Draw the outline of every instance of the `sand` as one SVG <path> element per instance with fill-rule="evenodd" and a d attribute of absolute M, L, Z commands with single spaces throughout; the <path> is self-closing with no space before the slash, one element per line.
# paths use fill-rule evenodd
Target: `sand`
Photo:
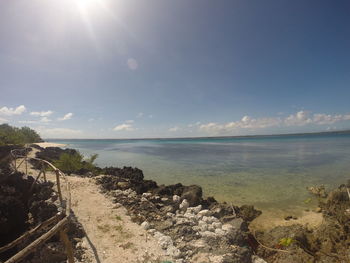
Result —
<path fill-rule="evenodd" d="M 165 251 L 160 246 L 155 238 L 147 233 L 141 226 L 131 221 L 125 208 L 116 206 L 111 197 L 105 195 L 100 192 L 98 185 L 95 184 L 94 179 L 71 176 L 67 176 L 71 186 L 71 190 L 72 210 L 77 219 L 82 225 L 86 234 L 79 246 L 86 249 L 82 262 L 112 263 L 119 262 L 159 262 L 172 260 L 165 255 Z M 28 164 L 28 174 L 35 177 L 39 171 L 34 169 Z M 55 182 L 55 174 L 47 171 L 46 175 L 48 180 Z M 38 149 L 34 149 L 30 153 L 30 157 L 34 157 Z M 23 163 L 18 169 L 25 173 L 25 166 Z M 44 144 L 48 147 L 48 145 L 58 145 L 56 144 Z M 63 196 L 65 194 L 63 186 Z"/>
<path fill-rule="evenodd" d="M 42 143 L 34 143 L 34 144 L 39 146 L 43 148 L 50 147 L 63 147 L 67 146 L 64 144 L 52 143 L 48 142 L 44 142 Z"/>

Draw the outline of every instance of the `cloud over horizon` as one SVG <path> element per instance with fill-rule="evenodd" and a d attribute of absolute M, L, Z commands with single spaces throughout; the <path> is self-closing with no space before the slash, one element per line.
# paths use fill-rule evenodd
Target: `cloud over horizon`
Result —
<path fill-rule="evenodd" d="M 0 115 L 7 116 L 20 115 L 26 111 L 26 107 L 23 105 L 21 105 L 15 108 L 11 108 L 11 107 L 9 108 L 5 106 L 1 108 L 0 109 Z"/>
<path fill-rule="evenodd" d="M 71 119 L 73 115 L 73 113 L 69 113 L 65 114 L 62 118 L 58 118 L 59 121 L 63 121 Z"/>
<path fill-rule="evenodd" d="M 116 131 L 134 131 L 135 129 L 132 124 L 133 123 L 129 123 L 128 122 L 121 124 L 114 127 L 113 130 Z"/>
<path fill-rule="evenodd" d="M 47 111 L 35 112 L 31 112 L 30 115 L 35 116 L 46 117 L 50 116 L 53 112 L 54 111 L 49 110 Z"/>
<path fill-rule="evenodd" d="M 250 130 L 262 129 L 272 127 L 280 127 L 303 126 L 311 124 L 316 125 L 326 125 L 333 124 L 340 121 L 346 121 L 350 120 L 350 114 L 338 114 L 334 115 L 328 114 L 322 114 L 318 113 L 312 114 L 308 111 L 299 111 L 296 113 L 288 116 L 284 118 L 280 117 L 253 118 L 249 116 L 244 116 L 241 120 L 233 122 L 222 123 L 210 122 L 199 126 L 200 131 L 212 134 L 224 134 L 235 131 L 239 129 L 252 129 Z"/>

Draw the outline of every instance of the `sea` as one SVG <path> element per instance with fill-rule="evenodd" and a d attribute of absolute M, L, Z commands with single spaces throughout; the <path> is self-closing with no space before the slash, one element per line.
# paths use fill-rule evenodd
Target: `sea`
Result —
<path fill-rule="evenodd" d="M 350 179 L 350 132 L 348 133 L 337 133 L 264 136 L 167 139 L 49 139 L 45 141 L 65 144 L 69 148 L 75 148 L 86 156 L 98 154 L 96 162 L 100 167 L 109 166 L 121 167 L 126 166 L 138 167 L 143 171 L 145 178 L 154 180 L 159 184 L 170 184 L 181 183 L 185 185 L 197 184 L 203 188 L 204 196 L 214 196 L 217 200 L 238 205 L 248 204 L 264 211 L 272 210 L 288 213 L 304 210 L 317 205 L 317 199 L 309 194 L 306 188 L 310 186 L 323 185 L 328 189 L 334 188 Z"/>

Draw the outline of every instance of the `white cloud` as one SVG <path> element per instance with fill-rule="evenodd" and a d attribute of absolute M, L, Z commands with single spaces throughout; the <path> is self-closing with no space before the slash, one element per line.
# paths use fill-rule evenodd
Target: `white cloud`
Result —
<path fill-rule="evenodd" d="M 325 114 L 312 114 L 307 111 L 299 111 L 298 113 L 292 114 L 285 118 L 277 117 L 256 118 L 252 118 L 248 116 L 245 116 L 239 121 L 225 123 L 221 123 L 223 124 L 212 122 L 200 125 L 198 130 L 211 134 L 227 134 L 240 129 L 248 129 L 253 130 L 267 128 L 271 127 L 292 126 L 302 126 L 311 124 L 316 125 L 327 125 L 332 124 L 341 121 L 345 121 L 350 120 L 350 114 L 343 115 L 339 114 L 335 115 Z M 190 127 L 194 127 L 193 123 L 192 125 L 187 126 Z"/>
<path fill-rule="evenodd" d="M 52 128 L 38 127 L 36 129 L 42 137 L 47 138 L 74 138 L 74 137 L 82 135 L 82 131 L 68 128 Z"/>
<path fill-rule="evenodd" d="M 150 118 L 153 118 L 153 115 L 151 114 L 147 116 Z"/>
<path fill-rule="evenodd" d="M 134 120 L 128 120 L 124 123 L 130 124 L 134 123 Z"/>
<path fill-rule="evenodd" d="M 280 125 L 281 121 L 280 118 L 257 118 L 259 119 L 252 118 L 248 116 L 244 116 L 240 121 L 224 123 L 225 124 L 220 124 L 212 122 L 210 123 L 200 125 L 199 128 L 201 130 L 210 133 L 218 134 L 231 132 L 240 129 L 258 129 L 271 127 Z"/>
<path fill-rule="evenodd" d="M 25 124 L 38 124 L 39 122 L 40 121 L 32 120 L 20 120 L 22 121 L 18 121 L 18 123 Z"/>
<path fill-rule="evenodd" d="M 309 124 L 321 125 L 332 124 L 337 122 L 342 121 L 350 120 L 350 114 L 343 115 L 339 114 L 334 115 L 328 114 L 319 114 L 321 113 L 314 114 L 310 114 L 310 112 L 304 111 L 300 111 L 296 113 L 296 114 L 288 116 L 285 120 L 285 124 L 288 126 L 301 126 Z"/>
<path fill-rule="evenodd" d="M 71 119 L 73 115 L 73 113 L 69 113 L 65 114 L 62 118 L 58 118 L 59 121 L 63 121 Z"/>
<path fill-rule="evenodd" d="M 137 114 L 137 118 L 141 118 L 145 115 L 144 114 L 143 112 L 140 112 Z"/>
<path fill-rule="evenodd" d="M 310 112 L 304 111 L 300 111 L 295 114 L 293 114 L 289 116 L 285 119 L 285 124 L 288 126 L 303 126 L 307 124 L 309 124 L 313 122 L 312 118 L 310 118 L 309 113 Z"/>
<path fill-rule="evenodd" d="M 214 122 L 210 122 L 210 123 L 200 125 L 199 129 L 202 131 L 213 134 L 221 133 L 225 131 L 224 126 Z"/>
<path fill-rule="evenodd" d="M 40 122 L 51 122 L 51 119 L 50 119 L 46 117 L 42 117 L 40 120 Z"/>
<path fill-rule="evenodd" d="M 131 125 L 133 124 L 124 123 L 119 125 L 118 125 L 113 128 L 114 131 L 133 131 L 135 130 L 133 126 Z"/>
<path fill-rule="evenodd" d="M 127 65 L 129 69 L 134 70 L 136 70 L 138 68 L 138 64 L 137 60 L 133 58 L 129 58 L 127 61 Z"/>
<path fill-rule="evenodd" d="M 35 112 L 31 112 L 30 115 L 35 116 L 46 117 L 50 116 L 53 112 L 54 111 L 49 110 L 47 111 Z"/>
<path fill-rule="evenodd" d="M 46 124 L 52 121 L 52 120 L 46 117 L 43 117 L 39 120 L 22 120 L 18 121 L 19 123 L 26 124 Z"/>
<path fill-rule="evenodd" d="M 15 108 L 9 108 L 5 106 L 5 107 L 0 108 L 0 115 L 8 116 L 19 115 L 20 115 L 26 111 L 26 107 L 23 105 L 21 105 Z"/>
<path fill-rule="evenodd" d="M 173 132 L 176 132 L 180 130 L 180 127 L 176 126 L 171 128 L 167 131 Z"/>

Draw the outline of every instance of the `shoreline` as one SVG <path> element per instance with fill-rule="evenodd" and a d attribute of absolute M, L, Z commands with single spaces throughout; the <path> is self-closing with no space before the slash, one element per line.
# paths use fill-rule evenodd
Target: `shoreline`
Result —
<path fill-rule="evenodd" d="M 33 144 L 43 148 L 52 147 L 56 147 L 63 148 L 67 146 L 66 144 L 55 143 L 49 142 L 43 142 L 41 143 L 31 143 Z"/>
<path fill-rule="evenodd" d="M 178 263 L 201 262 L 210 258 L 210 262 L 225 263 L 245 263 L 280 262 L 329 262 L 336 257 L 341 260 L 348 258 L 348 243 L 350 239 L 348 232 L 350 220 L 349 195 L 350 181 L 335 189 L 326 191 L 324 187 L 314 188 L 312 193 L 317 196 L 318 204 L 318 214 L 313 211 L 303 211 L 298 219 L 294 217 L 272 220 L 268 217 L 277 218 L 273 212 L 265 218 L 262 225 L 252 223 L 252 220 L 260 216 L 260 211 L 255 210 L 253 206 L 244 205 L 240 207 L 233 204 L 217 201 L 212 197 L 205 197 L 200 186 L 196 185 L 185 186 L 181 184 L 167 185 L 159 185 L 154 181 L 144 179 L 142 171 L 138 168 L 126 167 L 121 168 L 113 167 L 100 168 L 95 166 L 94 172 L 77 170 L 71 174 L 73 178 L 78 178 L 98 185 L 101 192 L 115 204 L 105 207 L 106 213 L 110 213 L 110 209 L 124 207 L 130 216 L 131 221 L 142 227 L 161 247 L 164 253 Z M 64 149 L 58 148 L 41 148 L 39 158 L 48 158 L 54 161 L 62 153 L 74 154 L 74 149 Z M 331 235 L 341 239 L 329 239 Z M 79 198 L 84 198 L 78 190 Z M 337 256 L 331 251 L 337 251 Z M 313 221 L 314 225 L 309 223 Z"/>
<path fill-rule="evenodd" d="M 299 224 L 313 228 L 318 227 L 322 222 L 322 215 L 319 213 L 314 211 L 318 205 L 309 208 L 311 209 L 306 209 L 306 207 L 299 207 L 299 209 L 293 208 L 294 209 L 268 208 L 261 208 L 253 204 L 250 204 L 263 213 L 249 223 L 249 228 L 253 230 L 260 231 L 268 230 L 278 226 L 289 226 L 293 224 Z M 57 147 L 61 149 L 65 149 L 69 145 L 60 143 L 48 142 L 44 142 L 42 143 L 34 143 L 34 144 L 43 148 L 52 147 Z M 220 198 L 216 198 L 215 194 L 213 195 L 207 195 L 203 190 L 203 197 L 207 197 L 212 196 L 220 203 L 232 203 L 228 200 L 223 200 Z M 283 219 L 288 216 L 292 216 L 298 219 L 287 220 Z M 238 202 L 241 205 L 246 205 L 246 203 L 242 202 Z M 204 187 L 197 183 L 197 185 L 202 188 Z M 151 178 L 145 178 L 147 179 L 154 180 Z M 72 148 L 73 149 L 78 151 L 78 149 Z M 237 206 L 237 201 L 235 203 Z"/>

